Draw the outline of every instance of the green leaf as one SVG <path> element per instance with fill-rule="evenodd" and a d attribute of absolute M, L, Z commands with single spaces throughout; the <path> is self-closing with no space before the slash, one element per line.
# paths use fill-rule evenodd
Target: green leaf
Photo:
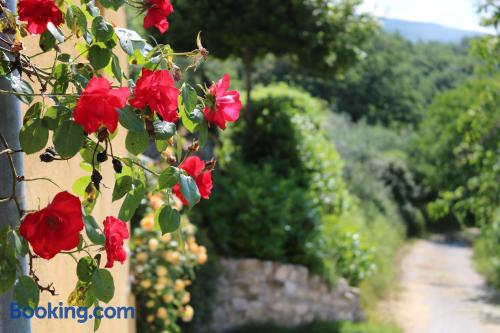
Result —
<path fill-rule="evenodd" d="M 39 302 L 40 295 L 40 291 L 37 285 L 33 280 L 33 279 L 27 276 L 20 276 L 17 282 L 14 287 L 13 295 L 13 299 L 18 303 L 23 306 L 32 308 L 32 309 L 36 308 Z"/>
<path fill-rule="evenodd" d="M 10 258 L 6 258 L 4 257 L 0 258 L 0 294 L 4 293 L 11 289 L 16 279 L 16 269 L 17 261 L 15 255 Z"/>
<path fill-rule="evenodd" d="M 198 97 L 196 91 L 193 87 L 186 83 L 184 83 L 181 89 L 181 93 L 179 97 L 179 113 L 181 117 L 183 125 L 192 133 L 196 131 L 198 125 L 204 123 L 204 116 L 200 109 L 196 108 L 198 101 Z"/>
<path fill-rule="evenodd" d="M 111 67 L 113 74 L 118 81 L 121 82 L 122 78 L 122 71 L 120 65 L 120 63 L 118 57 L 114 54 L 112 54 L 112 58 Z"/>
<path fill-rule="evenodd" d="M 132 107 L 131 108 L 128 104 L 126 107 L 118 111 L 119 113 L 119 121 L 122 126 L 130 131 L 137 132 L 141 132 L 145 131 L 143 122 L 139 117 Z"/>
<path fill-rule="evenodd" d="M 199 127 L 199 144 L 203 147 L 206 143 L 208 139 L 208 126 L 206 122 L 203 122 Z"/>
<path fill-rule="evenodd" d="M 0 295 L 11 289 L 16 279 L 16 270 L 18 263 L 15 250 L 7 241 L 8 237 L 9 228 L 5 226 L 5 227 L 0 228 Z"/>
<path fill-rule="evenodd" d="M 179 179 L 181 193 L 189 204 L 190 207 L 194 206 L 195 204 L 199 202 L 200 198 L 200 194 L 197 186 L 193 178 L 189 176 L 182 174 L 180 176 L 180 181 Z"/>
<path fill-rule="evenodd" d="M 106 303 L 108 303 L 113 297 L 115 289 L 112 275 L 108 270 L 104 269 L 99 269 L 93 274 L 92 279 L 92 283 L 91 287 L 92 291 L 98 299 Z"/>
<path fill-rule="evenodd" d="M 40 118 L 42 109 L 43 109 L 43 105 L 41 102 L 37 102 L 30 106 L 30 107 L 25 114 L 24 118 L 23 119 L 23 124 L 27 123 L 30 120 Z"/>
<path fill-rule="evenodd" d="M 160 153 L 164 151 L 168 148 L 169 145 L 167 140 L 155 140 L 155 146 L 158 152 L 160 152 Z"/>
<path fill-rule="evenodd" d="M 133 189 L 133 179 L 131 176 L 126 175 L 119 177 L 116 179 L 115 184 L 112 195 L 112 200 L 113 202 L 120 199 Z"/>
<path fill-rule="evenodd" d="M 17 255 L 21 257 L 26 255 L 28 253 L 28 249 L 29 249 L 27 241 L 21 236 L 17 230 L 11 230 L 11 232 L 9 232 L 9 244 L 13 247 L 15 248 Z"/>
<path fill-rule="evenodd" d="M 203 125 L 201 124 L 205 123 L 204 118 L 204 114 L 197 108 L 194 109 L 193 112 L 189 113 L 186 112 L 184 107 L 181 103 L 179 106 L 179 113 L 181 117 L 183 125 L 192 133 L 193 133 L 197 130 L 198 126 Z"/>
<path fill-rule="evenodd" d="M 82 146 L 85 136 L 82 127 L 71 120 L 68 120 L 61 123 L 59 127 L 54 131 L 54 135 L 53 142 L 56 150 L 59 155 L 63 158 L 68 158 L 72 157 L 78 153 Z"/>
<path fill-rule="evenodd" d="M 46 31 L 40 35 L 39 45 L 42 50 L 44 51 L 48 51 L 53 48 L 56 42 L 55 38 L 54 37 L 49 31 Z"/>
<path fill-rule="evenodd" d="M 87 21 L 86 17 L 84 13 L 78 6 L 72 5 L 68 8 L 66 16 L 66 21 L 67 25 L 71 31 L 75 32 L 79 29 L 82 34 L 87 31 Z"/>
<path fill-rule="evenodd" d="M 11 65 L 9 57 L 2 51 L 0 51 L 0 76 L 2 77 L 10 73 L 11 71 Z"/>
<path fill-rule="evenodd" d="M 35 119 L 27 122 L 21 129 L 19 135 L 19 139 L 21 146 L 23 150 L 26 154 L 32 154 L 38 152 L 46 146 L 48 140 L 49 132 L 47 128 L 43 124 L 42 119 Z"/>
<path fill-rule="evenodd" d="M 158 183 L 159 188 L 162 189 L 170 188 L 177 184 L 178 183 L 180 178 L 180 173 L 178 168 L 171 166 L 162 172 L 159 178 Z"/>
<path fill-rule="evenodd" d="M 155 224 L 159 224 L 162 234 L 171 233 L 175 231 L 179 228 L 180 224 L 180 215 L 178 211 L 171 208 L 171 207 L 167 205 L 163 206 L 161 210 L 155 214 Z"/>
<path fill-rule="evenodd" d="M 47 30 L 50 32 L 57 42 L 62 43 L 65 41 L 64 35 L 62 31 L 51 22 L 48 22 L 47 25 Z"/>
<path fill-rule="evenodd" d="M 146 41 L 135 31 L 127 29 L 121 28 L 116 28 L 115 31 L 118 37 L 121 46 L 124 51 L 130 56 L 134 55 L 134 50 L 140 48 L 138 44 L 145 45 Z"/>
<path fill-rule="evenodd" d="M 95 70 L 98 70 L 106 67 L 110 61 L 112 53 L 110 49 L 106 48 L 102 48 L 98 45 L 94 44 L 89 49 L 89 55 L 88 55 L 90 63 Z"/>
<path fill-rule="evenodd" d="M 100 245 L 104 245 L 105 243 L 105 237 L 100 231 L 99 227 L 97 223 L 93 217 L 89 215 L 83 217 L 85 228 L 86 234 L 90 241 L 95 244 Z"/>
<path fill-rule="evenodd" d="M 101 4 L 106 8 L 113 8 L 114 10 L 118 10 L 125 2 L 125 0 L 100 0 L 100 4 Z"/>
<path fill-rule="evenodd" d="M 148 147 L 149 143 L 149 137 L 147 133 L 145 132 L 135 132 L 129 131 L 126 137 L 125 144 L 128 151 L 133 154 L 136 155 L 143 153 Z"/>
<path fill-rule="evenodd" d="M 16 95 L 16 97 L 24 103 L 29 104 L 33 101 L 33 97 L 32 94 L 34 93 L 32 88 L 30 84 L 19 77 L 14 75 L 10 75 L 9 78 L 11 82 L 12 89 L 17 93 L 22 95 Z M 28 95 L 23 95 L 23 94 L 27 94 Z"/>
<path fill-rule="evenodd" d="M 92 278 L 93 275 L 96 270 L 97 267 L 92 257 L 88 256 L 82 258 L 78 261 L 77 268 L 77 275 L 79 280 L 83 282 L 91 282 Z"/>
<path fill-rule="evenodd" d="M 91 177 L 89 176 L 83 176 L 85 177 L 78 178 L 73 184 L 72 188 L 72 192 L 76 195 L 82 197 L 85 195 L 85 190 L 90 182 L 91 182 Z"/>
<path fill-rule="evenodd" d="M 91 145 L 87 146 L 86 146 L 80 150 L 80 154 L 85 162 L 92 164 L 92 159 L 94 152 L 94 150 L 95 146 L 93 142 Z M 96 156 L 99 153 L 104 151 L 104 147 L 101 145 L 99 145 L 96 152 Z M 96 163 L 96 167 L 98 167 L 100 165 Z"/>
<path fill-rule="evenodd" d="M 195 108 L 197 104 L 198 100 L 198 97 L 196 91 L 193 87 L 186 83 L 184 83 L 181 88 L 182 103 L 184 106 L 185 110 L 188 114 L 192 112 Z"/>
<path fill-rule="evenodd" d="M 55 130 L 58 126 L 59 122 L 65 121 L 66 120 L 70 120 L 72 114 L 70 109 L 66 107 L 62 106 L 52 106 L 47 109 L 47 110 L 44 115 L 43 120 L 44 124 L 51 130 Z"/>
<path fill-rule="evenodd" d="M 57 60 L 61 62 L 67 63 L 70 62 L 71 58 L 71 55 L 66 53 L 61 53 L 63 54 L 58 55 Z"/>
<path fill-rule="evenodd" d="M 120 209 L 118 218 L 123 221 L 128 221 L 134 216 L 135 212 L 139 206 L 146 193 L 145 187 L 144 183 L 134 184 L 135 188 L 132 191 L 128 193 Z"/>
<path fill-rule="evenodd" d="M 102 16 L 98 16 L 96 17 L 95 17 L 92 23 L 92 32 L 98 42 L 105 42 L 112 38 L 114 33 L 114 30 L 112 25 L 106 22 L 104 18 Z"/>
<path fill-rule="evenodd" d="M 99 313 L 99 316 L 96 316 L 94 320 L 94 325 L 93 327 L 95 333 L 99 328 L 102 320 L 101 316 L 102 317 L 103 317 L 102 310 L 103 309 L 98 308 L 96 311 L 96 313 Z"/>
<path fill-rule="evenodd" d="M 153 124 L 155 136 L 156 139 L 164 140 L 168 140 L 169 139 L 176 133 L 176 127 L 175 123 L 168 122 L 164 121 L 156 120 Z"/>
<path fill-rule="evenodd" d="M 82 250 L 84 244 L 84 240 L 82 235 L 80 233 L 79 238 L 80 238 L 79 242 L 77 246 L 77 250 L 80 251 Z"/>

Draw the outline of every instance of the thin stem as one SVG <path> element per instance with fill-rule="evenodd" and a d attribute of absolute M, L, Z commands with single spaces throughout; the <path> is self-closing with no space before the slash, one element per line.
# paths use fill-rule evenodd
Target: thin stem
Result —
<path fill-rule="evenodd" d="M 36 96 L 46 96 L 50 97 L 51 96 L 55 97 L 60 96 L 67 96 L 65 97 L 74 96 L 81 96 L 78 94 L 59 93 L 53 94 L 55 93 L 46 94 L 48 93 L 21 93 L 9 90 L 6 90 L 0 89 L 0 94 L 9 94 L 19 96 L 35 97 Z"/>
<path fill-rule="evenodd" d="M 39 178 L 26 179 L 24 178 L 21 180 L 27 182 L 34 181 L 38 181 L 42 180 L 47 181 L 54 185 L 60 189 L 62 190 L 62 188 L 56 183 L 52 180 L 48 178 L 43 177 L 39 177 Z"/>

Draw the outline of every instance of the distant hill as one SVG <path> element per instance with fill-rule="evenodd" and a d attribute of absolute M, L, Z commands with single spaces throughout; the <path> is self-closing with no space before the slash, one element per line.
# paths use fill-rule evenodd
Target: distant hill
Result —
<path fill-rule="evenodd" d="M 483 33 L 475 31 L 469 31 L 446 27 L 438 24 L 432 23 L 415 22 L 395 19 L 382 19 L 384 30 L 388 32 L 397 32 L 406 38 L 412 41 L 434 41 L 446 43 L 455 43 L 459 42 L 466 37 L 473 37 L 482 35 Z"/>

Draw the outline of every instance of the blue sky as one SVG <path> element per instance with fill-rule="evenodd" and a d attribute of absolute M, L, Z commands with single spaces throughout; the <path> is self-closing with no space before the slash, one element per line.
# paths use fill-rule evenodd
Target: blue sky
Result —
<path fill-rule="evenodd" d="M 405 20 L 438 23 L 450 27 L 468 30 L 487 31 L 489 30 L 484 28 L 479 25 L 480 20 L 476 10 L 478 0 L 364 0 L 361 10 L 365 12 L 370 12 L 382 17 L 403 19 Z"/>

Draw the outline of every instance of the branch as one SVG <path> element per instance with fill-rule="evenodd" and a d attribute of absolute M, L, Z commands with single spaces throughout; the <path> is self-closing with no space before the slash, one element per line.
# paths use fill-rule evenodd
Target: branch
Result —
<path fill-rule="evenodd" d="M 33 259 L 39 257 L 35 256 L 30 250 L 28 251 L 29 257 L 29 274 L 33 279 L 37 285 L 40 291 L 41 292 L 45 291 L 49 292 L 52 296 L 57 296 L 56 291 L 53 283 L 52 282 L 47 285 L 48 286 L 43 286 L 39 283 L 40 279 L 39 278 L 36 274 L 33 267 Z"/>
<path fill-rule="evenodd" d="M 14 151 L 10 147 L 7 142 L 4 136 L 0 132 L 0 142 L 5 148 L 0 155 L 6 154 L 9 162 L 9 166 L 11 170 L 12 178 L 12 188 L 10 196 L 2 198 L 0 200 L 1 203 L 5 202 L 14 201 L 16 205 L 20 219 L 24 213 L 22 209 L 19 201 L 17 197 L 17 185 L 19 181 L 19 178 L 12 155 L 13 155 Z"/>

